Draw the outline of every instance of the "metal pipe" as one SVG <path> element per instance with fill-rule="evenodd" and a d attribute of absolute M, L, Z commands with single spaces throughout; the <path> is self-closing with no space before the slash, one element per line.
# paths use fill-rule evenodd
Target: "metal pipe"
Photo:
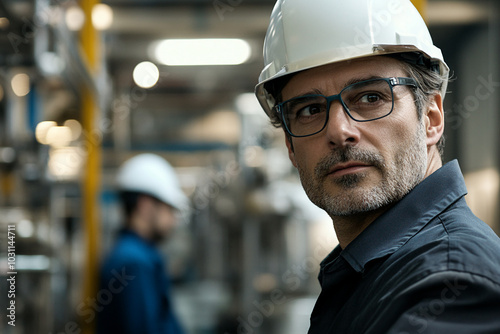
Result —
<path fill-rule="evenodd" d="M 83 214 L 85 238 L 85 262 L 83 292 L 83 301 L 95 298 L 97 292 L 100 233 L 99 222 L 99 193 L 101 170 L 101 139 L 96 124 L 98 113 L 98 97 L 93 88 L 84 83 L 82 89 L 81 103 L 82 125 L 85 136 L 84 140 L 87 153 L 86 167 L 84 170 L 82 192 L 83 190 Z M 81 0 L 80 5 L 85 15 L 85 22 L 80 35 L 80 43 L 83 53 L 83 57 L 87 64 L 87 70 L 93 78 L 99 70 L 100 46 L 98 31 L 92 26 L 92 9 L 100 1 L 96 0 Z M 94 322 L 88 319 L 82 323 L 82 333 L 87 334 L 93 333 L 95 328 Z"/>
<path fill-rule="evenodd" d="M 427 4 L 427 0 L 410 0 L 419 12 L 422 17 L 423 17 L 425 21 L 427 16 L 426 14 Z"/>

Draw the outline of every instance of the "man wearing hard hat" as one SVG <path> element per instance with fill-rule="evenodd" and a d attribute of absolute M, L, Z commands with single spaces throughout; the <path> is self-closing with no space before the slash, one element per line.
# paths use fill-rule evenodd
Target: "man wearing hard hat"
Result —
<path fill-rule="evenodd" d="M 304 188 L 310 199 L 330 215 L 340 244 L 321 262 L 319 279 L 322 289 L 311 316 L 309 333 L 319 334 L 338 333 L 455 333 L 500 333 L 500 240 L 488 226 L 472 214 L 465 202 L 465 184 L 457 160 L 442 165 L 444 118 L 443 104 L 449 71 L 440 50 L 434 45 L 425 23 L 409 0 L 279 0 L 275 6 L 264 45 L 265 65 L 256 88 L 256 95 L 267 115 L 285 131 L 289 158 L 298 171 Z"/>
<path fill-rule="evenodd" d="M 178 334 L 183 332 L 173 311 L 170 296 L 170 283 L 166 274 L 165 261 L 155 246 L 169 235 L 176 222 L 176 211 L 183 210 L 187 204 L 187 200 L 180 187 L 174 170 L 167 161 L 159 156 L 151 154 L 140 154 L 126 161 L 119 169 L 117 180 L 126 217 L 125 227 L 121 232 L 115 245 L 103 264 L 100 279 L 100 291 L 107 291 L 106 298 L 102 297 L 103 305 L 98 305 L 97 320 L 98 333 L 107 334 L 147 334 L 151 333 Z"/>

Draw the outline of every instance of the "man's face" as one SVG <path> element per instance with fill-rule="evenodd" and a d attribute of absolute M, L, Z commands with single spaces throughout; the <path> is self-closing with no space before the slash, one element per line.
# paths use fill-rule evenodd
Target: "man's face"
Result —
<path fill-rule="evenodd" d="M 394 91 L 394 110 L 388 117 L 368 122 L 356 122 L 348 116 L 339 102 L 335 100 L 331 105 L 328 123 L 325 129 L 319 133 L 309 137 L 293 138 L 293 146 L 287 141 L 290 159 L 299 172 L 302 184 L 311 201 L 323 209 L 332 216 L 348 216 L 373 211 L 389 205 L 399 200 L 426 177 L 427 158 L 426 132 L 424 122 L 419 121 L 413 95 L 408 86 L 395 86 Z M 350 83 L 377 77 L 407 77 L 399 61 L 385 57 L 372 57 L 353 61 L 328 65 L 302 72 L 294 76 L 282 90 L 283 100 L 308 94 L 320 93 L 326 96 L 337 94 Z"/>
<path fill-rule="evenodd" d="M 170 235 L 176 224 L 177 219 L 175 209 L 168 205 L 157 200 L 151 213 L 150 219 L 152 239 L 156 242 L 160 242 L 166 239 Z"/>

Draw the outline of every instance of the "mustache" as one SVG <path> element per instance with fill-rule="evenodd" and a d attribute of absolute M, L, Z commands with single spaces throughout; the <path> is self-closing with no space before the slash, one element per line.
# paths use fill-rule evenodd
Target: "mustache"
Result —
<path fill-rule="evenodd" d="M 379 169 L 383 169 L 385 165 L 384 157 L 378 153 L 351 147 L 347 147 L 343 148 L 332 151 L 331 154 L 321 159 L 316 166 L 314 170 L 316 177 L 321 178 L 326 177 L 330 172 L 335 165 L 342 163 L 346 163 L 350 161 L 356 161 L 364 163 L 370 165 L 372 165 Z"/>

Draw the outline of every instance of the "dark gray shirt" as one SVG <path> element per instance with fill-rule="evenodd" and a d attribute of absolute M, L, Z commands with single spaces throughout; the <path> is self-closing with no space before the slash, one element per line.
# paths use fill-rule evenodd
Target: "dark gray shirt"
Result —
<path fill-rule="evenodd" d="M 343 250 L 339 246 L 322 261 L 319 277 L 322 290 L 311 316 L 310 334 L 347 333 L 394 334 L 420 333 L 457 334 L 500 333 L 500 240 L 490 227 L 476 217 L 470 210 L 465 201 L 466 190 L 463 178 L 457 161 L 452 161 L 428 177 L 399 202 L 376 220 Z"/>

